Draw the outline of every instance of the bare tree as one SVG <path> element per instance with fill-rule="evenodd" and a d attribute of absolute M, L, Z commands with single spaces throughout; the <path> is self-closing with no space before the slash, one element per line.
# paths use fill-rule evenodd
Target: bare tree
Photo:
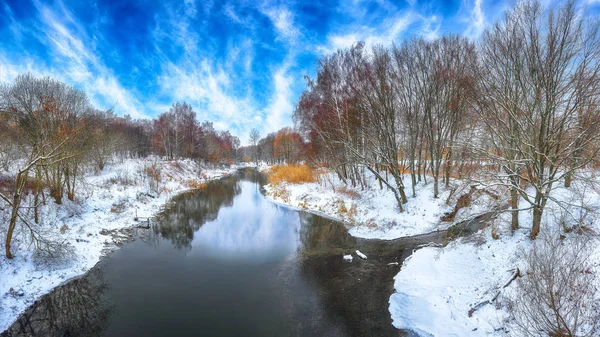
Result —
<path fill-rule="evenodd" d="M 17 126 L 16 131 L 27 141 L 23 149 L 26 162 L 19 170 L 15 179 L 15 186 L 11 197 L 0 193 L 0 197 L 11 207 L 11 215 L 7 232 L 5 246 L 7 258 L 12 258 L 11 245 L 13 234 L 19 220 L 29 229 L 30 237 L 38 249 L 48 243 L 36 229 L 21 213 L 21 205 L 28 182 L 30 173 L 34 172 L 38 181 L 44 181 L 49 186 L 51 195 L 57 203 L 61 203 L 64 187 L 68 187 L 68 192 L 73 191 L 76 172 L 70 169 L 69 162 L 83 155 L 78 146 L 84 125 L 80 117 L 88 110 L 89 104 L 84 93 L 61 82 L 46 78 L 38 78 L 27 74 L 18 76 L 12 85 L 3 91 L 2 101 L 5 111 Z M 37 220 L 38 195 L 44 191 L 38 186 L 34 191 L 35 222 Z"/>
<path fill-rule="evenodd" d="M 258 143 L 260 139 L 260 134 L 258 130 L 259 129 L 253 128 L 250 132 L 250 143 L 252 147 L 252 156 L 257 164 L 259 160 L 258 146 Z"/>
<path fill-rule="evenodd" d="M 494 150 L 482 149 L 496 165 L 496 183 L 510 187 L 513 201 L 513 227 L 517 226 L 517 194 L 529 204 L 533 213 L 532 240 L 538 235 L 545 206 L 552 198 L 551 193 L 559 181 L 572 175 L 591 161 L 598 149 L 591 154 L 581 151 L 598 138 L 598 119 L 584 117 L 590 114 L 597 114 L 600 73 L 600 42 L 597 22 L 584 22 L 572 0 L 556 9 L 544 8 L 536 0 L 519 4 L 514 10 L 508 12 L 503 22 L 497 24 L 485 34 L 482 46 L 483 55 L 479 73 L 480 99 L 478 106 L 482 111 Z"/>

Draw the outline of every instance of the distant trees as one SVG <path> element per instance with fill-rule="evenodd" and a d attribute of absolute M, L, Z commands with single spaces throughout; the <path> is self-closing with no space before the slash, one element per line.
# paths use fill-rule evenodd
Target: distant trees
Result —
<path fill-rule="evenodd" d="M 259 140 L 258 145 L 258 149 L 260 153 L 261 159 L 262 160 L 269 164 L 274 164 L 276 159 L 275 155 L 274 146 L 274 142 L 276 135 L 275 133 L 269 133 L 263 138 Z"/>
<path fill-rule="evenodd" d="M 260 139 L 260 134 L 258 130 L 259 129 L 254 128 L 252 129 L 251 129 L 249 137 L 251 149 L 251 158 L 253 158 L 255 162 L 258 162 L 260 153 L 258 147 L 258 143 Z"/>
<path fill-rule="evenodd" d="M 231 164 L 236 155 L 236 151 L 240 145 L 239 139 L 226 131 L 219 132 L 214 129 L 212 123 L 206 122 L 200 124 L 196 119 L 196 115 L 192 108 L 188 103 L 174 103 L 168 111 L 160 114 L 154 121 L 153 129 L 152 146 L 155 152 L 169 159 L 182 158 L 192 158 L 202 160 L 208 163 L 217 164 L 227 163 Z"/>
<path fill-rule="evenodd" d="M 273 153 L 276 161 L 294 164 L 298 162 L 301 158 L 303 143 L 299 133 L 293 131 L 290 127 L 285 127 L 277 132 L 273 141 Z"/>

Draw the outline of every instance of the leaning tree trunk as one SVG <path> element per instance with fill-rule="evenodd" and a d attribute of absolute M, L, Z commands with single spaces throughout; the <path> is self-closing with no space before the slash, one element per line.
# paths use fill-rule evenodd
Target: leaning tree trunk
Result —
<path fill-rule="evenodd" d="M 401 213 L 403 212 L 403 203 L 401 197 L 401 195 L 405 195 L 403 189 L 401 189 L 401 194 L 398 192 L 398 189 L 393 186 L 385 179 L 375 170 L 367 165 L 367 169 L 372 172 L 379 181 L 383 183 L 393 191 L 395 199 L 396 199 L 400 214 Z"/>
<path fill-rule="evenodd" d="M 11 252 L 11 244 L 12 238 L 16 225 L 19 210 L 22 198 L 22 193 L 25 187 L 27 180 L 27 171 L 20 171 L 17 175 L 16 179 L 15 190 L 13 196 L 11 215 L 5 243 L 5 253 L 7 258 L 11 259 L 14 257 Z"/>

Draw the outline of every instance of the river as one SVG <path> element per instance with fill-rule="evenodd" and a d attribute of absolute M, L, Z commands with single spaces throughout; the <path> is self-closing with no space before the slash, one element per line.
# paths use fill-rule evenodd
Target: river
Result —
<path fill-rule="evenodd" d="M 350 236 L 342 223 L 310 213 L 290 209 L 268 201 L 261 192 L 265 177 L 253 170 L 244 170 L 235 175 L 209 183 L 205 189 L 182 194 L 172 199 L 149 229 L 137 229 L 134 240 L 108 256 L 87 273 L 60 286 L 34 303 L 2 336 L 411 336 L 411 332 L 399 331 L 393 327 L 388 309 L 389 298 L 393 291 L 393 278 L 402 262 L 421 243 L 441 240 L 439 234 L 388 241 L 358 239 Z M 354 254 L 353 262 L 345 262 L 342 257 L 358 249 L 369 257 L 363 261 Z"/>

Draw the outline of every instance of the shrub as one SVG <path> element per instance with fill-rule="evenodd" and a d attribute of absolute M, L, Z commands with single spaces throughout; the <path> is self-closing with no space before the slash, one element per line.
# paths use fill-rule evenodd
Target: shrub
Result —
<path fill-rule="evenodd" d="M 589 257 L 590 251 L 590 240 L 583 235 L 579 235 L 571 239 L 563 239 L 548 235 L 540 241 L 535 242 L 530 252 L 526 253 L 527 270 L 524 276 L 518 280 L 518 286 L 512 302 L 512 314 L 523 336 L 550 336 L 555 337 L 598 336 L 600 320 L 600 303 L 598 299 L 597 278 L 595 274 Z"/>
<path fill-rule="evenodd" d="M 360 198 L 360 193 L 345 186 L 344 186 L 338 189 L 338 191 L 339 193 L 344 195 L 350 198 L 351 199 L 356 199 Z"/>
<path fill-rule="evenodd" d="M 268 174 L 269 181 L 273 184 L 278 184 L 282 182 L 295 183 L 304 183 L 315 182 L 317 178 L 317 175 L 314 170 L 307 165 L 303 164 L 298 165 L 289 165 L 273 166 Z"/>
<path fill-rule="evenodd" d="M 127 207 L 127 200 L 125 199 L 120 199 L 120 200 L 112 204 L 112 206 L 110 210 L 110 212 L 118 214 L 122 213 Z"/>
<path fill-rule="evenodd" d="M 161 174 L 161 170 L 158 164 L 154 163 L 150 165 L 145 166 L 143 171 L 148 179 L 149 185 L 150 190 L 155 193 L 160 194 L 161 190 L 160 186 L 162 182 Z"/>
<path fill-rule="evenodd" d="M 291 193 L 283 186 L 276 185 L 273 191 L 273 198 L 275 199 L 279 199 L 286 203 L 290 203 Z"/>
<path fill-rule="evenodd" d="M 107 185 L 118 185 L 116 184 L 123 186 L 134 186 L 136 183 L 135 179 L 131 177 L 129 173 L 126 171 L 119 171 L 116 175 L 107 179 L 106 182 Z"/>
<path fill-rule="evenodd" d="M 204 190 L 207 186 L 208 185 L 204 182 L 194 179 L 190 179 L 186 181 L 186 186 L 191 189 L 197 189 Z"/>

